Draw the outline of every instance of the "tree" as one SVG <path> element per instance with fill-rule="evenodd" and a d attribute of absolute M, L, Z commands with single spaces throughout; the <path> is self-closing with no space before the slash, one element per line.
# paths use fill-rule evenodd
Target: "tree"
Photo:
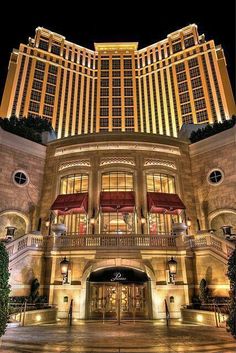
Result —
<path fill-rule="evenodd" d="M 194 143 L 206 138 L 214 135 L 228 129 L 233 127 L 236 123 L 236 116 L 232 116 L 232 118 L 224 121 L 222 123 L 220 122 L 216 122 L 213 124 L 209 124 L 203 128 L 199 128 L 197 131 L 193 131 L 191 134 L 190 139 L 191 143 Z"/>
<path fill-rule="evenodd" d="M 24 117 L 18 118 L 14 116 L 13 116 L 8 119 L 9 118 L 0 119 L 0 125 L 3 129 L 7 131 L 35 142 L 41 143 L 42 141 L 42 135 L 41 137 L 42 132 L 47 131 L 49 132 L 52 131 L 52 127 L 50 122 L 46 119 L 39 117 L 35 116 Z"/>
<path fill-rule="evenodd" d="M 228 260 L 228 268 L 227 275 L 230 281 L 230 290 L 229 295 L 230 293 L 229 313 L 229 317 L 227 321 L 227 323 L 229 330 L 235 339 L 236 337 L 236 248 L 232 253 Z"/>
<path fill-rule="evenodd" d="M 9 258 L 5 246 L 3 242 L 0 242 L 0 265 L 1 263 L 0 270 L 0 337 L 4 334 L 7 326 L 9 312 L 8 309 L 9 295 L 10 291 L 9 278 L 10 274 L 8 270 L 9 262 Z"/>
<path fill-rule="evenodd" d="M 200 294 L 199 292 L 199 297 L 202 303 L 206 303 L 208 302 L 208 298 L 209 290 L 207 286 L 206 280 L 203 278 L 200 282 L 199 290 Z"/>

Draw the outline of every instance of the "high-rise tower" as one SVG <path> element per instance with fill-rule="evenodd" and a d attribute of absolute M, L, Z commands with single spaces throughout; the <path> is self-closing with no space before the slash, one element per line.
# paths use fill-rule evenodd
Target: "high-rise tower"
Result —
<path fill-rule="evenodd" d="M 143 132 L 176 136 L 182 124 L 211 122 L 224 120 L 235 114 L 235 105 L 226 66 L 223 50 L 220 46 L 215 46 L 214 40 L 206 41 L 204 35 L 198 36 L 197 26 L 193 24 L 168 35 L 166 39 L 142 49 L 138 50 L 138 43 L 95 43 L 95 52 L 70 42 L 60 35 L 38 26 L 34 39 L 29 38 L 29 45 L 21 44 L 18 51 L 14 49 L 11 55 L 8 74 L 2 99 L 0 117 L 36 115 L 50 119 L 59 137 L 107 131 L 124 131 Z"/>

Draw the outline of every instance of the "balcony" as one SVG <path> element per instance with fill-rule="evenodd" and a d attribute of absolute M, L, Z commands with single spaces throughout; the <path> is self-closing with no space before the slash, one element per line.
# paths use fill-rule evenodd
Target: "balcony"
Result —
<path fill-rule="evenodd" d="M 195 251 L 200 251 L 204 249 L 208 249 L 226 258 L 227 259 L 234 249 L 235 245 L 228 241 L 215 236 L 209 233 L 207 233 L 191 238 L 186 238 L 163 235 L 103 235 L 82 235 L 68 234 L 65 236 L 56 237 L 50 236 L 43 237 L 42 235 L 31 234 L 27 234 L 6 244 L 6 247 L 11 261 L 22 254 L 29 250 L 32 251 L 48 252 L 52 251 L 93 250 L 176 250 L 188 249 Z"/>
<path fill-rule="evenodd" d="M 77 236 L 68 234 L 68 235 L 56 238 L 48 239 L 49 243 L 48 244 L 49 248 L 51 246 L 55 250 L 68 249 L 89 249 L 93 250 L 110 249 L 127 249 L 131 250 L 146 249 L 157 249 L 176 248 L 176 239 L 172 236 L 167 236 L 133 235 L 81 235 Z"/>

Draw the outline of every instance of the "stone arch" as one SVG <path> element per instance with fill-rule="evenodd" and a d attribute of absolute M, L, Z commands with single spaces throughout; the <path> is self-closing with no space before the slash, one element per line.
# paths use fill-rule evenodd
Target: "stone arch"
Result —
<path fill-rule="evenodd" d="M 216 229 L 217 232 L 220 233 L 220 226 L 225 225 L 225 223 L 228 223 L 230 226 L 231 224 L 236 231 L 236 211 L 235 209 L 225 208 L 223 209 L 218 209 L 213 211 L 208 215 L 208 219 L 209 223 L 211 229 Z"/>
<path fill-rule="evenodd" d="M 16 236 L 20 236 L 24 234 L 29 232 L 30 228 L 30 221 L 28 216 L 24 213 L 18 210 L 10 209 L 8 209 L 0 212 L 0 221 L 1 219 L 0 226 L 0 237 L 6 236 L 5 235 L 5 231 L 6 233 L 5 227 L 9 225 L 14 226 L 15 226 L 19 229 L 16 230 Z"/>
<path fill-rule="evenodd" d="M 152 314 L 155 318 L 158 310 L 156 300 L 156 280 L 154 272 L 152 268 L 148 265 L 144 264 L 142 260 L 126 259 L 105 259 L 96 262 L 88 266 L 84 271 L 81 279 L 80 310 L 80 315 L 79 313 L 80 318 L 85 318 L 85 309 L 86 297 L 87 293 L 86 292 L 87 288 L 86 287 L 87 279 L 91 272 L 104 268 L 115 267 L 126 267 L 135 269 L 140 271 L 144 271 L 150 279 L 152 303 Z"/>

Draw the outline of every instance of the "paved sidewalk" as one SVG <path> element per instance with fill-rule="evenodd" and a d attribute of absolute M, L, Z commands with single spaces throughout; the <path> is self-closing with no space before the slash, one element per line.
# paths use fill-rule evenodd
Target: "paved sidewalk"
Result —
<path fill-rule="evenodd" d="M 155 353 L 179 352 L 210 353 L 227 353 L 236 352 L 236 342 L 229 333 L 226 332 L 224 328 L 216 328 L 205 326 L 186 325 L 178 323 L 174 323 L 167 327 L 162 323 L 153 321 L 140 322 L 123 322 L 120 326 L 115 322 L 78 322 L 77 325 L 70 328 L 62 325 L 46 325 L 26 327 L 9 328 L 3 338 L 2 353 L 31 353 L 35 352 L 50 353 L 56 352 L 61 353 Z"/>

